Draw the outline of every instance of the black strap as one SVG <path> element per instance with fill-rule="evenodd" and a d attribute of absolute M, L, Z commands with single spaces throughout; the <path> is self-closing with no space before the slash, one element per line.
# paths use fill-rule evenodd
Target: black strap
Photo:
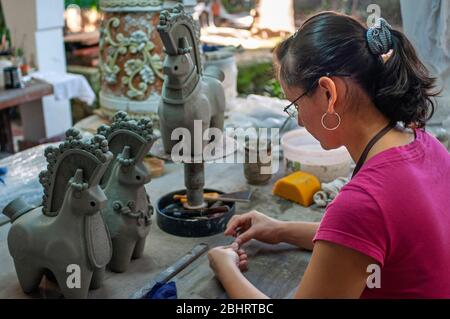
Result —
<path fill-rule="evenodd" d="M 396 126 L 396 122 L 390 122 L 388 125 L 379 132 L 370 140 L 359 159 L 355 168 L 352 175 L 352 178 L 357 174 L 362 167 L 364 163 L 366 160 L 368 154 L 374 145 L 386 134 L 393 128 Z"/>

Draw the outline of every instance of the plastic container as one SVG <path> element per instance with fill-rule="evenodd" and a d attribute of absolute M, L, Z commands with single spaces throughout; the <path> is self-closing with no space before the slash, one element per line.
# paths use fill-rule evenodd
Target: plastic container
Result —
<path fill-rule="evenodd" d="M 235 57 L 234 52 L 228 51 L 230 52 L 225 51 L 225 52 L 218 51 L 216 52 L 207 53 L 207 57 L 204 63 L 204 70 L 209 66 L 215 66 L 219 68 L 223 72 L 225 76 L 224 80 L 222 84 L 224 88 L 225 94 L 227 99 L 232 99 L 236 98 L 238 94 L 237 89 L 237 82 L 238 70 Z"/>
<path fill-rule="evenodd" d="M 322 182 L 330 182 L 339 177 L 347 177 L 350 173 L 352 161 L 351 157 L 345 147 L 341 147 L 337 149 L 327 151 L 323 149 L 318 141 L 305 129 L 301 128 L 287 133 L 281 138 L 281 143 L 287 172 L 303 171 L 311 174 L 315 176 Z"/>
<path fill-rule="evenodd" d="M 247 141 L 245 145 L 245 152 L 244 175 L 249 185 L 263 185 L 267 184 L 270 180 L 272 176 L 272 155 L 271 142 L 269 141 L 265 142 L 258 139 L 251 141 Z M 263 153 L 265 158 L 260 158 Z"/>

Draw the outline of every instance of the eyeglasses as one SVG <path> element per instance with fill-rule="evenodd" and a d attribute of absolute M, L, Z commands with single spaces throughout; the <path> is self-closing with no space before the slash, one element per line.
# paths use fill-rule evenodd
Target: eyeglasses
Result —
<path fill-rule="evenodd" d="M 293 117 L 293 118 L 297 117 L 298 111 L 298 106 L 296 103 L 302 98 L 311 92 L 312 90 L 316 85 L 320 78 L 315 81 L 315 82 L 311 87 L 297 98 L 294 101 L 284 108 L 284 112 L 288 114 L 289 117 Z M 328 77 L 335 76 L 350 77 L 351 75 L 352 74 L 344 73 L 326 73 L 325 76 Z M 294 105 L 295 109 L 291 109 Z"/>
<path fill-rule="evenodd" d="M 296 103 L 302 98 L 306 95 L 309 94 L 310 90 L 308 90 L 302 94 L 297 98 L 290 104 L 284 108 L 284 112 L 288 114 L 288 116 L 294 118 L 297 116 L 298 112 L 298 107 Z M 294 105 L 295 109 L 291 109 Z"/>

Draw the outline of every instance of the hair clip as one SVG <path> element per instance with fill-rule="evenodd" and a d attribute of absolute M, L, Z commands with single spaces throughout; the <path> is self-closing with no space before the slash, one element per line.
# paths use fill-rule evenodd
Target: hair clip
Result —
<path fill-rule="evenodd" d="M 369 28 L 366 34 L 366 37 L 370 51 L 375 55 L 381 56 L 389 53 L 389 52 L 393 47 L 392 35 L 390 30 L 392 28 L 388 22 L 383 18 L 379 18 L 372 27 Z"/>

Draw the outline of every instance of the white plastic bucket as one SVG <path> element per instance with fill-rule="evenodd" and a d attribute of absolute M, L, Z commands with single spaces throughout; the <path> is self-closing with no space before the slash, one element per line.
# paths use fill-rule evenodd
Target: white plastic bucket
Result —
<path fill-rule="evenodd" d="M 236 98 L 238 94 L 237 89 L 237 82 L 238 70 L 235 57 L 234 55 L 228 57 L 217 59 L 212 59 L 205 61 L 204 66 L 205 70 L 209 66 L 216 66 L 224 72 L 225 77 L 223 83 L 222 83 L 225 91 L 226 99 L 232 99 Z"/>
<path fill-rule="evenodd" d="M 318 141 L 305 129 L 301 128 L 284 134 L 280 141 L 282 147 L 287 171 L 295 171 L 300 170 L 314 175 L 322 182 L 330 182 L 339 177 L 348 177 L 351 168 L 352 160 L 348 152 L 344 146 L 337 149 L 327 151 L 323 149 Z"/>

